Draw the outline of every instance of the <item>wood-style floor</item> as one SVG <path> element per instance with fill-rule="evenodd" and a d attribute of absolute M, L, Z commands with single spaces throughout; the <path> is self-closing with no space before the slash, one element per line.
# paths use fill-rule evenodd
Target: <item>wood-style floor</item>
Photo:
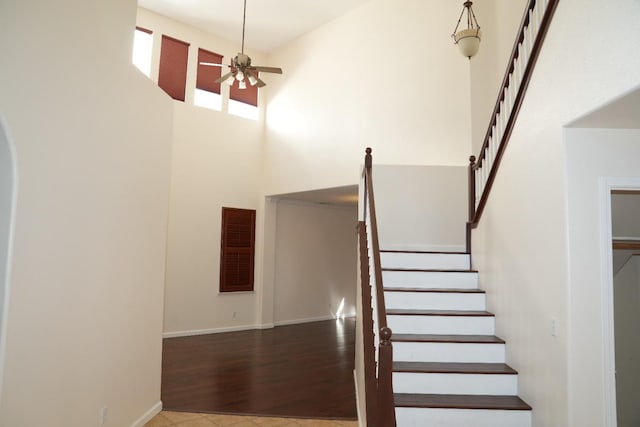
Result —
<path fill-rule="evenodd" d="M 164 409 L 175 411 L 262 415 L 309 418 L 357 419 L 353 378 L 355 341 L 355 319 L 345 319 L 277 327 L 273 329 L 245 331 L 166 339 L 163 343 L 162 400 Z"/>

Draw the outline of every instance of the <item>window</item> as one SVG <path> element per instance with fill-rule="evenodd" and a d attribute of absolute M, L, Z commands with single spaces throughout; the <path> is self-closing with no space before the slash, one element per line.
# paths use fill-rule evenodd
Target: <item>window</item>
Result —
<path fill-rule="evenodd" d="M 246 88 L 244 89 L 240 89 L 238 81 L 234 81 L 232 86 L 230 88 L 230 96 L 228 108 L 228 113 L 238 116 L 250 119 L 257 120 L 258 116 L 257 99 L 258 101 L 258 87 L 249 84 L 248 80 L 245 80 Z"/>
<path fill-rule="evenodd" d="M 255 221 L 256 211 L 252 210 L 222 207 L 222 216 L 221 250 L 220 271 L 220 284 L 219 289 L 221 293 L 227 292 L 248 291 L 254 291 L 254 263 L 255 241 Z"/>
<path fill-rule="evenodd" d="M 189 44 L 179 40 L 163 35 L 162 38 L 158 84 L 162 89 L 174 99 L 184 101 L 185 99 L 185 94 L 187 70 L 188 52 Z"/>
<path fill-rule="evenodd" d="M 148 77 L 150 77 L 152 50 L 153 37 L 152 31 L 141 27 L 136 27 L 134 35 L 132 62 L 138 69 Z"/>
<path fill-rule="evenodd" d="M 201 65 L 202 62 L 222 64 L 223 56 L 200 48 L 198 50 L 198 60 L 196 86 L 194 97 L 194 105 L 202 107 L 209 108 L 220 111 L 222 109 L 221 84 L 214 82 L 222 76 L 222 66 L 211 66 Z"/>

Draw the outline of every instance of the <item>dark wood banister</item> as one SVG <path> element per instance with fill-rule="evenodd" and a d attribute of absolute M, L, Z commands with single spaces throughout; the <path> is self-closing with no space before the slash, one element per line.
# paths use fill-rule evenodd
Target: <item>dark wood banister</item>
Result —
<path fill-rule="evenodd" d="M 377 224 L 373 186 L 371 148 L 367 148 L 363 173 L 364 187 L 363 220 L 358 223 L 360 250 L 364 345 L 366 407 L 367 425 L 371 427 L 396 427 L 392 379 L 393 352 L 391 340 L 392 332 L 387 324 Z M 377 312 L 377 324 L 379 340 L 377 370 L 375 363 L 375 350 L 373 308 L 372 303 L 370 262 L 368 251 L 368 237 L 367 232 L 371 233 L 371 241 L 373 256 L 373 264 L 375 283 L 375 293 Z M 368 231 L 366 223 L 368 213 L 370 226 Z"/>
<path fill-rule="evenodd" d="M 513 103 L 513 107 L 500 140 L 496 154 L 477 208 L 475 204 L 476 195 L 475 180 L 475 171 L 482 167 L 492 134 L 493 127 L 497 125 L 497 119 L 501 111 L 501 105 L 509 86 L 510 78 L 513 73 L 516 61 L 520 53 L 519 45 L 525 40 L 525 32 L 529 24 L 530 14 L 539 0 L 530 0 L 521 22 L 518 35 L 515 41 L 505 75 L 499 90 L 499 95 L 495 105 L 477 162 L 474 156 L 470 156 L 469 173 L 469 221 L 467 225 L 467 251 L 470 251 L 470 237 L 471 229 L 476 228 L 482 215 L 494 182 L 502 157 L 510 138 L 512 132 L 537 60 L 554 13 L 560 0 L 549 0 L 538 30 L 523 74 L 521 83 Z"/>

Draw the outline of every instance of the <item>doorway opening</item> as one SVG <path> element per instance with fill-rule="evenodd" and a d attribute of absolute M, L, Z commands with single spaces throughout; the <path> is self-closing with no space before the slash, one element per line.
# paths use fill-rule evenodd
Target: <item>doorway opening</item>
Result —
<path fill-rule="evenodd" d="M 0 116 L 0 392 L 1 394 L 4 368 L 8 311 L 9 301 L 10 279 L 13 228 L 16 197 L 16 179 L 15 156 L 4 120 Z"/>
<path fill-rule="evenodd" d="M 630 427 L 640 425 L 640 408 L 637 404 L 637 397 L 640 393 L 640 368 L 637 362 L 640 358 L 640 339 L 636 328 L 640 321 L 640 190 L 613 190 L 611 192 L 611 210 L 613 310 L 614 337 L 615 345 L 615 374 L 616 418 L 618 427 Z"/>

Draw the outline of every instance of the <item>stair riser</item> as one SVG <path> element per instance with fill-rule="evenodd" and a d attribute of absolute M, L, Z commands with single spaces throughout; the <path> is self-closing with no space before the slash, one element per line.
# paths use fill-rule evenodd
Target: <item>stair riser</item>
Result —
<path fill-rule="evenodd" d="M 453 409 L 425 408 L 396 408 L 396 417 L 397 427 L 423 427 L 428 426 L 453 427 L 531 427 L 532 423 L 532 411 L 503 410 L 475 410 Z"/>
<path fill-rule="evenodd" d="M 505 363 L 505 344 L 465 343 L 445 343 L 423 342 L 393 342 L 393 352 L 395 361 L 430 362 L 473 363 Z"/>
<path fill-rule="evenodd" d="M 437 254 L 415 253 L 389 253 L 381 252 L 381 263 L 384 268 L 407 268 L 422 269 L 445 270 L 466 270 L 470 269 L 470 257 L 466 254 Z"/>
<path fill-rule="evenodd" d="M 423 316 L 401 315 L 388 315 L 387 318 L 389 326 L 394 333 L 432 334 L 455 335 L 495 335 L 495 319 L 491 316 Z"/>
<path fill-rule="evenodd" d="M 393 372 L 393 385 L 394 393 L 453 394 L 476 395 L 517 395 L 517 375 L 493 374 L 452 374 L 430 373 L 413 373 Z"/>
<path fill-rule="evenodd" d="M 383 282 L 385 287 L 411 287 L 427 289 L 430 288 L 444 288 L 449 289 L 453 288 L 468 289 L 478 289 L 478 277 L 476 272 L 451 272 L 407 271 L 383 271 Z"/>
<path fill-rule="evenodd" d="M 387 309 L 413 309 L 436 310 L 460 310 L 481 311 L 485 311 L 485 294 L 481 293 L 459 293 L 437 292 L 403 292 L 387 291 L 385 294 L 385 304 Z"/>

